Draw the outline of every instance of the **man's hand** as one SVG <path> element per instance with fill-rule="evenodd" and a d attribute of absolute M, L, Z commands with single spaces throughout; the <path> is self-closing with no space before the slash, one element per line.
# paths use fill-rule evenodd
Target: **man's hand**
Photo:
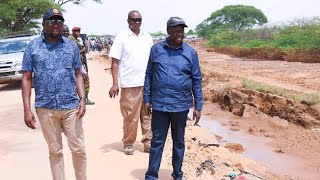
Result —
<path fill-rule="evenodd" d="M 32 129 L 36 129 L 36 120 L 33 113 L 31 111 L 28 111 L 24 112 L 24 119 L 25 123 L 28 127 Z"/>
<path fill-rule="evenodd" d="M 81 99 L 78 105 L 77 110 L 77 114 L 76 112 L 77 118 L 78 119 L 79 119 L 83 117 L 85 115 L 86 109 L 85 99 Z"/>
<path fill-rule="evenodd" d="M 195 125 L 197 125 L 201 117 L 201 111 L 197 110 L 194 110 L 193 115 L 193 120 L 195 120 L 194 126 Z"/>
<path fill-rule="evenodd" d="M 146 114 L 146 115 L 150 117 L 151 113 L 151 104 L 149 103 L 144 103 L 144 110 Z"/>
<path fill-rule="evenodd" d="M 110 88 L 109 93 L 109 97 L 111 98 L 115 98 L 115 96 L 118 96 L 119 90 L 119 86 L 118 85 L 114 85 Z"/>

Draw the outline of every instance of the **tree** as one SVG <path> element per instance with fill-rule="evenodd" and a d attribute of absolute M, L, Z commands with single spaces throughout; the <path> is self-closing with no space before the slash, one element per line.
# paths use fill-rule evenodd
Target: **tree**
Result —
<path fill-rule="evenodd" d="M 60 5 L 60 6 L 65 4 L 71 2 L 74 4 L 78 5 L 83 3 L 83 2 L 87 0 L 51 0 L 51 2 L 56 4 Z M 92 0 L 98 3 L 102 3 L 102 1 L 100 0 Z"/>
<path fill-rule="evenodd" d="M 188 36 L 197 35 L 197 33 L 191 29 L 184 35 Z"/>
<path fill-rule="evenodd" d="M 33 28 L 39 28 L 39 20 L 42 16 L 44 12 L 50 8 L 54 8 L 61 9 L 60 6 L 69 2 L 71 2 L 78 5 L 82 3 L 87 0 L 0 0 L 0 33 L 5 32 L 13 32 L 20 31 L 29 30 Z M 92 0 L 98 3 L 101 3 L 101 0 Z"/>
<path fill-rule="evenodd" d="M 263 13 L 262 11 L 252 6 L 238 5 L 228 5 L 230 6 L 226 6 L 221 9 L 214 12 L 205 20 L 196 27 L 196 31 L 197 31 L 199 35 L 206 36 L 211 33 L 218 29 L 232 29 L 235 31 L 240 31 L 241 29 L 254 27 L 252 26 L 257 25 L 262 25 L 268 22 L 267 18 Z"/>
<path fill-rule="evenodd" d="M 167 36 L 167 34 L 161 31 L 157 31 L 159 32 L 150 33 L 151 36 L 154 37 Z"/>
<path fill-rule="evenodd" d="M 39 27 L 39 23 L 37 20 L 41 18 L 43 14 L 47 9 L 55 7 L 56 8 L 60 7 L 58 5 L 54 4 L 48 0 L 4 0 L 5 2 L 1 1 L 0 4 L 0 28 L 4 32 L 12 32 L 28 30 Z"/>

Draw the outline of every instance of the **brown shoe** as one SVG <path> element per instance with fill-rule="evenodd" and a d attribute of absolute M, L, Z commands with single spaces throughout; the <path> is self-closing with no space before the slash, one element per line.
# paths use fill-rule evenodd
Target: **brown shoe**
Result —
<path fill-rule="evenodd" d="M 144 152 L 149 153 L 150 153 L 150 146 L 144 146 Z"/>

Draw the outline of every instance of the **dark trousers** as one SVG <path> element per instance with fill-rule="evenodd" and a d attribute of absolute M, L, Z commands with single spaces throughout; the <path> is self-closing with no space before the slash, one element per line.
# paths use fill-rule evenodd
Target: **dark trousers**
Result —
<path fill-rule="evenodd" d="M 182 164 L 184 156 L 185 148 L 184 138 L 186 125 L 187 117 L 189 110 L 181 112 L 164 112 L 153 110 L 152 113 L 151 127 L 153 135 L 152 139 L 151 144 L 149 159 L 149 164 L 148 169 L 145 175 L 145 180 L 153 180 L 158 179 L 158 173 L 162 157 L 165 142 L 170 124 L 171 124 L 171 129 L 173 144 L 172 160 L 173 170 L 172 177 L 175 179 L 182 179 L 183 175 L 182 168 Z"/>

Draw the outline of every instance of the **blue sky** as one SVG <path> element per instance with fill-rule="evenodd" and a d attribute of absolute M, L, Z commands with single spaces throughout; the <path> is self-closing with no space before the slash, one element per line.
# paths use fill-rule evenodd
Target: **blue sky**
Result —
<path fill-rule="evenodd" d="M 156 32 L 160 31 L 165 32 L 166 28 L 166 21 L 172 16 L 178 16 L 184 19 L 189 27 L 189 29 L 193 29 L 213 12 L 227 5 L 237 5 L 235 4 L 251 5 L 261 10 L 267 17 L 270 23 L 275 23 L 289 21 L 301 17 L 309 17 L 320 16 L 320 0 L 237 0 L 160 0 L 156 1 L 152 0 L 118 0 L 114 1 L 108 0 L 102 0 L 103 4 L 97 4 L 90 0 L 88 0 L 82 4 L 84 5 L 77 6 L 70 3 L 63 5 L 63 7 L 66 11 L 64 14 L 66 22 L 65 23 L 71 28 L 75 26 L 80 26 L 82 29 L 82 33 L 93 34 L 116 34 L 120 31 L 127 28 L 127 23 L 126 21 L 128 12 L 132 10 L 138 10 L 142 15 L 143 20 L 142 29 L 148 32 Z"/>

